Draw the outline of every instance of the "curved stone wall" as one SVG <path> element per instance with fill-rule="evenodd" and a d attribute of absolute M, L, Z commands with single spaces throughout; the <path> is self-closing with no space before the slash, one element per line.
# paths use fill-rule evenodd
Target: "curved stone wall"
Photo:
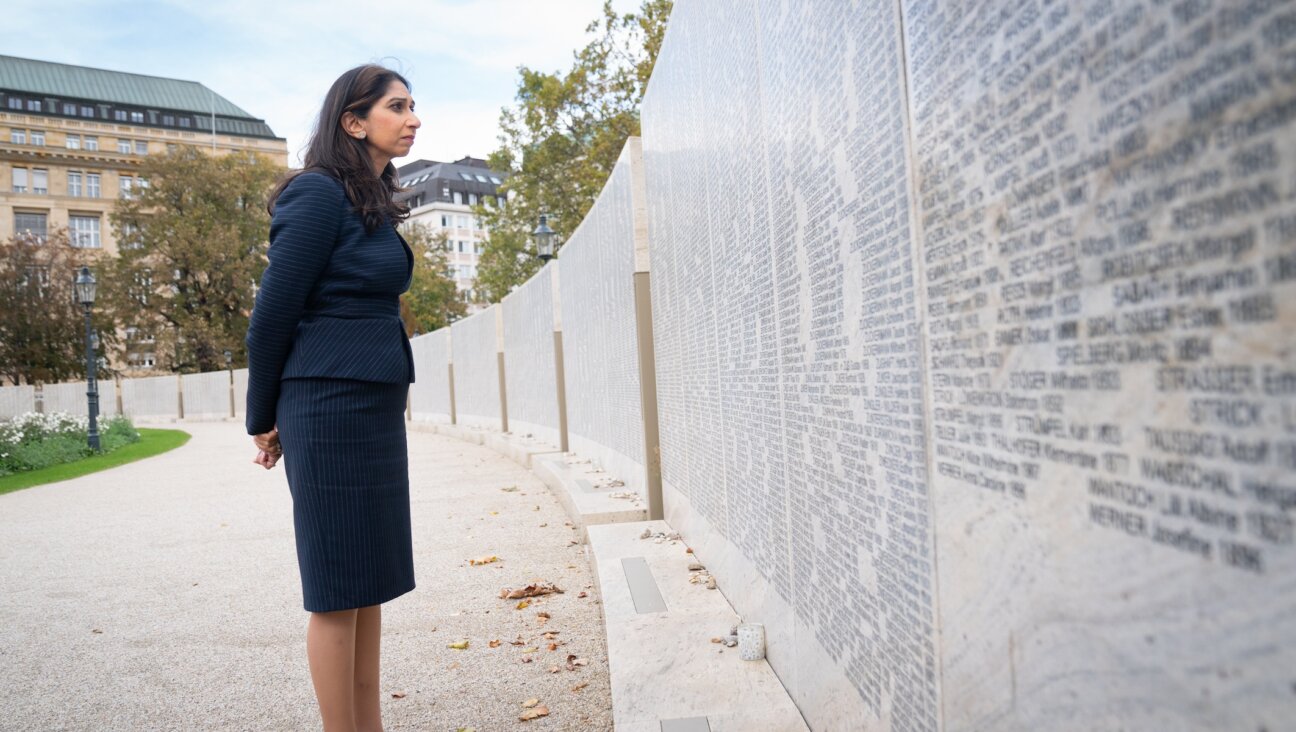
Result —
<path fill-rule="evenodd" d="M 411 339 L 411 347 L 415 361 L 416 381 L 411 385 L 409 394 L 412 417 L 417 421 L 449 423 L 451 416 L 449 373 L 450 355 L 450 329 L 443 329 Z"/>
<path fill-rule="evenodd" d="M 554 446 L 560 445 L 558 406 L 554 349 L 554 281 L 557 265 L 551 264 L 502 300 L 506 387 L 510 431 L 516 434 L 529 434 Z"/>
<path fill-rule="evenodd" d="M 645 492 L 643 419 L 641 406 L 634 294 L 634 217 L 632 197 L 632 147 L 639 143 L 633 138 L 625 147 L 602 192 L 587 215 L 560 251 L 559 262 L 562 284 L 561 303 L 567 394 L 569 443 L 572 450 L 593 459 L 626 482 L 626 487 Z"/>
<path fill-rule="evenodd" d="M 497 306 L 493 306 L 451 325 L 457 417 L 460 424 L 502 429 L 497 357 Z M 419 364 L 416 369 L 433 367 Z"/>

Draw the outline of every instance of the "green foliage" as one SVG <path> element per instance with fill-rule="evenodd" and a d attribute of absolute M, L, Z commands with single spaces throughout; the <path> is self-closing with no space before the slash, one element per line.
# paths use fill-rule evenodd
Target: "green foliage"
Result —
<path fill-rule="evenodd" d="M 183 431 L 141 428 L 138 434 L 138 440 L 110 452 L 90 456 L 72 462 L 0 477 L 0 494 L 34 486 L 73 478 L 114 467 L 162 453 L 185 444 L 192 437 Z"/>
<path fill-rule="evenodd" d="M 53 232 L 44 242 L 22 234 L 0 243 L 0 373 L 16 384 L 52 383 L 85 377 L 84 309 L 75 300 L 72 282 L 81 264 L 94 265 L 93 250 L 78 249 L 71 246 L 65 230 Z M 116 340 L 109 319 L 101 308 L 93 312 L 94 326 L 107 346 Z"/>
<path fill-rule="evenodd" d="M 78 460 L 92 454 L 87 441 L 88 425 L 87 418 L 60 413 L 43 414 L 29 413 L 0 423 L 0 476 L 49 467 Z M 101 452 L 109 452 L 138 441 L 141 436 L 125 416 L 112 416 L 99 423 Z"/>
<path fill-rule="evenodd" d="M 501 111 L 502 146 L 488 158 L 491 168 L 510 174 L 501 189 L 515 194 L 506 205 L 494 208 L 479 206 L 474 210 L 490 233 L 478 266 L 477 288 L 490 302 L 497 302 L 541 268 L 529 236 L 542 212 L 549 214 L 549 225 L 557 232 L 558 244 L 570 236 L 592 206 L 612 170 L 627 138 L 640 133 L 638 108 L 662 42 L 672 5 L 671 0 L 644 0 L 638 12 L 618 15 L 605 0 L 601 17 L 585 29 L 595 36 L 587 46 L 576 53 L 572 68 L 565 73 L 546 73 L 520 66 L 516 106 Z"/>
<path fill-rule="evenodd" d="M 108 269 L 107 287 L 100 287 L 117 323 L 123 328 L 137 327 L 143 335 L 154 337 L 159 366 L 185 372 L 201 372 L 225 369 L 223 350 L 232 350 L 237 364 L 245 361 L 243 341 L 254 299 L 254 286 L 265 269 L 269 218 L 266 209 L 267 196 L 283 170 L 267 159 L 253 154 L 210 155 L 187 145 L 163 155 L 145 157 L 138 173 L 149 184 L 132 197 L 119 199 L 111 216 L 121 252 Z M 134 348 L 123 343 L 122 355 Z"/>
<path fill-rule="evenodd" d="M 402 314 L 407 336 L 416 332 L 429 333 L 448 325 L 466 314 L 467 305 L 458 293 L 456 285 L 450 274 L 448 257 L 449 249 L 447 234 L 442 230 L 433 234 L 427 226 L 411 222 L 402 226 L 401 233 L 410 245 L 415 255 L 413 278 L 410 288 L 402 297 Z"/>

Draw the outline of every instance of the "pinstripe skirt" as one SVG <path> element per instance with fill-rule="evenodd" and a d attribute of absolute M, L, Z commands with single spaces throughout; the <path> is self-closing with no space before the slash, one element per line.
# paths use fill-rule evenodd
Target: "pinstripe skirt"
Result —
<path fill-rule="evenodd" d="M 276 414 L 287 477 L 292 496 L 296 545 L 305 609 L 313 613 L 364 607 L 385 602 L 414 589 L 405 411 L 408 385 L 325 378 L 283 379 Z"/>

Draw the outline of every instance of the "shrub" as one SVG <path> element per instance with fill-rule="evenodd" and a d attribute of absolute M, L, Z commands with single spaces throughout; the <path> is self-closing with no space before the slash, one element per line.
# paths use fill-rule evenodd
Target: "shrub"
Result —
<path fill-rule="evenodd" d="M 64 413 L 45 414 L 29 412 L 9 420 L 0 421 L 0 476 L 47 467 L 76 460 L 88 456 L 91 452 L 87 444 L 88 418 Z M 112 416 L 99 423 L 101 451 L 108 452 L 139 440 L 140 435 L 125 416 Z"/>

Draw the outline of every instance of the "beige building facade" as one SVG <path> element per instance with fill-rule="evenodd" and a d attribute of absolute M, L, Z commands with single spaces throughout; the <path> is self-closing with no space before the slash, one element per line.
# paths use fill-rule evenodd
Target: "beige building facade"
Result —
<path fill-rule="evenodd" d="M 197 82 L 133 74 L 0 55 L 0 240 L 25 232 L 40 237 L 66 227 L 75 245 L 113 255 L 117 250 L 109 215 L 117 199 L 146 184 L 137 173 L 142 158 L 188 144 L 219 155 L 234 152 L 256 152 L 283 166 L 287 164 L 287 144 L 263 122 Z"/>

